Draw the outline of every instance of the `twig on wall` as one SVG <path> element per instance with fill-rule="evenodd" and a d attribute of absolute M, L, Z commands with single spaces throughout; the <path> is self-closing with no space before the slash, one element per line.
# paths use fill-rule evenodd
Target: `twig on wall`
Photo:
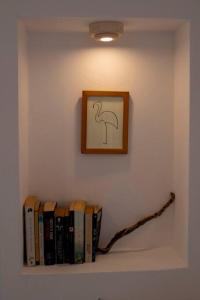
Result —
<path fill-rule="evenodd" d="M 134 231 L 145 224 L 153 219 L 154 219 L 161 216 L 164 212 L 175 200 L 175 194 L 171 192 L 170 194 L 170 198 L 161 209 L 153 214 L 146 217 L 140 220 L 136 223 L 135 224 L 116 233 L 110 241 L 105 248 L 98 248 L 97 251 L 102 254 L 104 254 L 108 253 L 116 242 L 123 237 Z"/>

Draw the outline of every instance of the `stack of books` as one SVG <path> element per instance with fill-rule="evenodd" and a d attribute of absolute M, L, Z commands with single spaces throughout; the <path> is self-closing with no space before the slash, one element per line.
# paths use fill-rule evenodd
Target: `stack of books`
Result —
<path fill-rule="evenodd" d="M 38 197 L 30 196 L 25 199 L 24 208 L 24 261 L 28 266 L 62 264 L 66 263 L 75 264 L 87 262 L 94 262 L 96 258 L 96 251 L 97 251 L 100 234 L 102 214 L 102 207 L 97 205 L 88 205 L 85 201 L 81 200 L 73 201 L 69 207 L 59 207 L 55 201 L 49 201 L 42 203 L 36 198 Z"/>

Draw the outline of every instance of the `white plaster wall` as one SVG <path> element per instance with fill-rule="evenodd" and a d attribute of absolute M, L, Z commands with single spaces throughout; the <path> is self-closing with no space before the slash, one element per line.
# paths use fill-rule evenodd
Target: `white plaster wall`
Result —
<path fill-rule="evenodd" d="M 19 22 L 18 31 L 18 82 L 19 116 L 19 152 L 20 174 L 20 178 L 21 182 L 20 183 L 21 197 L 22 199 L 27 196 L 28 192 L 28 176 L 29 178 L 28 165 L 29 160 L 28 153 L 28 137 L 29 133 L 28 130 L 29 119 L 28 121 L 29 106 L 28 108 L 29 102 L 29 71 L 28 66 L 27 43 L 27 36 L 25 27 Z"/>
<path fill-rule="evenodd" d="M 199 284 L 200 266 L 199 260 L 200 246 L 198 237 L 200 224 L 199 215 L 200 206 L 199 201 L 200 188 L 199 183 L 199 155 L 200 151 L 199 130 L 200 125 L 199 114 L 200 109 L 199 94 L 200 62 L 199 58 L 200 48 L 199 32 L 200 28 L 199 13 L 199 1 L 193 0 L 176 0 L 162 1 L 158 0 L 124 1 L 85 1 L 75 0 L 70 2 L 62 1 L 57 2 L 44 0 L 26 1 L 21 0 L 17 1 L 8 0 L 0 3 L 0 38 L 1 42 L 0 49 L 0 91 L 1 95 L 0 102 L 0 136 L 1 140 L 0 155 L 0 181 L 1 185 L 0 194 L 0 222 L 1 234 L 0 257 L 0 293 L 1 299 L 56 299 L 96 299 L 100 296 L 104 299 L 162 299 L 199 300 L 200 292 Z M 80 275 L 34 275 L 22 276 L 20 272 L 20 264 L 21 251 L 19 244 L 20 226 L 21 222 L 19 188 L 18 139 L 18 93 L 17 70 L 17 25 L 16 20 L 20 17 L 46 17 L 50 16 L 72 16 L 91 16 L 95 19 L 107 18 L 138 17 L 148 17 L 185 18 L 191 22 L 190 88 L 190 111 L 189 180 L 189 249 L 190 263 L 188 269 L 151 272 L 138 272 Z"/>
<path fill-rule="evenodd" d="M 188 212 L 189 182 L 188 178 L 189 170 L 189 112 L 190 87 L 189 83 L 190 71 L 190 61 L 189 57 L 190 53 L 190 26 L 187 24 L 182 26 L 177 30 L 175 38 L 175 77 L 174 86 L 175 90 L 174 101 L 174 173 L 174 186 L 176 193 L 175 216 L 174 237 L 174 241 L 179 253 L 187 260 L 188 254 Z"/>
<path fill-rule="evenodd" d="M 117 43 L 110 45 L 101 45 L 90 39 L 87 33 L 32 33 L 28 36 L 28 52 L 30 85 L 29 104 L 29 194 L 35 194 L 46 200 L 50 198 L 62 203 L 78 198 L 82 198 L 95 203 L 100 203 L 103 207 L 103 222 L 101 240 L 104 246 L 115 232 L 135 222 L 140 218 L 158 209 L 168 198 L 169 194 L 173 187 L 173 142 L 174 64 L 174 38 L 172 32 L 138 32 L 128 33 Z M 84 155 L 80 153 L 81 103 L 81 96 L 82 90 L 121 90 L 130 92 L 129 147 L 129 155 Z M 173 207 L 165 215 L 134 234 L 123 239 L 116 245 L 116 249 L 150 248 L 170 244 L 173 225 Z"/>
<path fill-rule="evenodd" d="M 22 202 L 28 193 L 28 180 L 29 176 L 28 167 L 29 162 L 28 143 L 28 115 L 29 107 L 28 109 L 29 101 L 29 72 L 28 67 L 27 44 L 27 37 L 25 28 L 21 22 L 19 22 L 18 27 L 18 97 L 19 119 L 18 121 L 19 133 L 19 178 L 20 198 Z M 21 241 L 19 245 L 23 252 L 23 241 L 22 220 L 20 223 L 20 233 L 19 237 Z M 20 263 L 24 262 L 21 255 L 20 259 Z M 23 221 L 22 207 L 20 213 Z"/>

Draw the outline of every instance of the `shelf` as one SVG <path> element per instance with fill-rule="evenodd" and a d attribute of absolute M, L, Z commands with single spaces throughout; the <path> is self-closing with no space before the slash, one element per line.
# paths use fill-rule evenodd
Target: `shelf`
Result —
<path fill-rule="evenodd" d="M 164 247 L 162 248 L 157 248 L 149 250 L 114 252 L 103 256 L 99 255 L 95 263 L 87 263 L 75 265 L 62 265 L 44 266 L 28 267 L 24 266 L 22 269 L 22 275 L 47 275 L 66 274 L 93 273 L 116 272 L 152 271 L 165 270 L 173 269 L 186 268 L 186 264 L 182 261 L 173 248 L 169 247 Z"/>
<path fill-rule="evenodd" d="M 22 275 L 76 274 L 89 273 L 146 271 L 186 268 L 188 239 L 188 190 L 189 96 L 189 33 L 187 24 L 159 31 L 155 30 L 147 32 L 148 27 L 145 21 L 146 30 L 130 31 L 112 47 L 99 47 L 86 37 L 86 32 L 45 30 L 45 24 L 38 30 L 25 24 L 19 35 L 19 89 L 20 151 L 20 198 L 24 199 L 28 194 L 34 194 L 44 201 L 48 199 L 59 201 L 62 206 L 75 199 L 85 199 L 92 204 L 99 203 L 104 209 L 101 236 L 101 243 L 105 245 L 113 233 L 158 209 L 172 190 L 176 195 L 176 203 L 161 217 L 119 242 L 116 247 L 149 249 L 153 245 L 158 247 L 150 250 L 114 252 L 104 256 L 98 256 L 95 264 L 23 267 Z M 129 152 L 126 156 L 117 156 L 84 155 L 80 154 L 81 107 L 80 97 L 82 90 L 91 88 L 97 90 L 126 90 L 130 91 Z M 66 28 L 69 24 L 83 24 L 83 19 L 78 23 L 66 19 Z M 57 28 L 57 24 L 53 24 L 53 29 Z M 38 26 L 37 19 L 34 24 Z M 84 25 L 90 21 L 85 20 Z"/>

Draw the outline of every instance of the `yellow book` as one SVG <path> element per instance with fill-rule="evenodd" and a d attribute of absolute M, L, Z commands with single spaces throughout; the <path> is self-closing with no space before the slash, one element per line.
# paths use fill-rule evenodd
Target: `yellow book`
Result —
<path fill-rule="evenodd" d="M 85 262 L 92 262 L 92 256 L 93 238 L 93 212 L 94 210 L 92 206 L 86 206 L 85 213 Z"/>

